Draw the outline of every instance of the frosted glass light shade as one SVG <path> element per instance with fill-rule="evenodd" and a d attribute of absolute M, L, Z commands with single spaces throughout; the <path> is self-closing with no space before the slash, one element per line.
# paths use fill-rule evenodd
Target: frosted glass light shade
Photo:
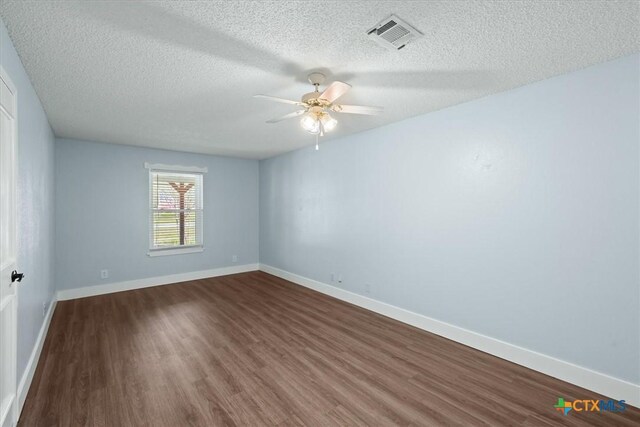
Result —
<path fill-rule="evenodd" d="M 321 120 L 323 127 L 325 131 L 330 131 L 334 129 L 338 123 L 337 120 L 332 117 L 327 113 L 322 116 Z"/>
<path fill-rule="evenodd" d="M 319 133 L 320 129 L 320 124 L 317 118 L 314 114 L 307 113 L 303 115 L 300 121 L 301 126 L 308 132 L 314 134 Z"/>

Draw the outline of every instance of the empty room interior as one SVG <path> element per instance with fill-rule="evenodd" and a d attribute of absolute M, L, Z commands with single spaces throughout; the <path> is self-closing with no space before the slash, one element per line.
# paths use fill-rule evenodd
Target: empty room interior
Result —
<path fill-rule="evenodd" d="M 29 426 L 640 426 L 640 1 L 363 1 L 28 1 L 0 0 L 0 427 Z"/>

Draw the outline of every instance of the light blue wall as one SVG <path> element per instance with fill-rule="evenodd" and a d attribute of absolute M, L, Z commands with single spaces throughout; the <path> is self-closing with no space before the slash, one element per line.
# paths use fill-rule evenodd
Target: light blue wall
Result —
<path fill-rule="evenodd" d="M 311 147 L 260 162 L 260 262 L 365 295 L 365 284 L 370 284 L 372 298 L 629 381 L 640 384 L 639 171 L 639 55 L 635 55 L 327 143 L 317 153 Z M 331 273 L 343 274 L 343 285 L 331 281 Z"/>
<path fill-rule="evenodd" d="M 58 289 L 66 289 L 209 269 L 258 262 L 258 161 L 184 153 L 93 142 L 57 139 L 56 145 L 56 281 Z M 204 175 L 204 252 L 160 257 L 147 257 L 149 239 L 148 230 L 149 200 L 148 171 L 144 166 L 144 162 L 207 167 L 209 172 Z M 99 272 L 103 269 L 109 269 L 109 278 L 101 281 Z M 238 255 L 238 263 L 232 263 L 233 254 Z"/>
<path fill-rule="evenodd" d="M 42 305 L 44 301 L 49 307 L 54 295 L 54 268 L 53 264 L 54 224 L 54 136 L 44 111 L 9 37 L 4 23 L 0 20 L 0 63 L 9 75 L 17 89 L 18 97 L 18 207 L 19 211 L 18 226 L 18 268 L 25 273 L 25 278 L 19 286 L 18 325 L 17 380 L 21 380 L 44 319 Z"/>

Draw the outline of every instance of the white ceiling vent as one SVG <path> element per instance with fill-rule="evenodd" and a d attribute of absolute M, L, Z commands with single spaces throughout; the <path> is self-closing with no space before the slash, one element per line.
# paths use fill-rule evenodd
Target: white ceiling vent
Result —
<path fill-rule="evenodd" d="M 370 38 L 382 46 L 391 50 L 399 50 L 405 47 L 408 43 L 414 41 L 423 35 L 420 32 L 396 16 L 392 14 L 390 17 L 382 21 L 368 31 L 367 33 Z"/>

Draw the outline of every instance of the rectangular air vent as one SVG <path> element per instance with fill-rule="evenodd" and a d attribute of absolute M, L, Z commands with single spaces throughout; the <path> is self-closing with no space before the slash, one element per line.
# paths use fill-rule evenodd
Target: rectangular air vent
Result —
<path fill-rule="evenodd" d="M 392 14 L 390 17 L 382 21 L 367 32 L 368 36 L 377 43 L 386 48 L 393 50 L 399 50 L 405 47 L 408 43 L 413 41 L 422 36 L 420 32 L 396 16 Z"/>

